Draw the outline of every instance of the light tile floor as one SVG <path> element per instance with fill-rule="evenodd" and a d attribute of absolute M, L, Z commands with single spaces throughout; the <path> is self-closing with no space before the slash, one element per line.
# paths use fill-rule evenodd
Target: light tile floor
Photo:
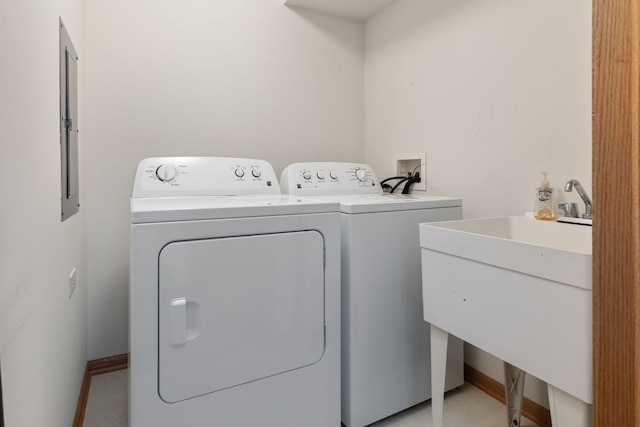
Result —
<path fill-rule="evenodd" d="M 446 394 L 443 425 L 447 427 L 504 427 L 508 425 L 506 418 L 506 410 L 504 405 L 470 384 L 465 384 L 461 387 Z M 92 377 L 90 391 L 84 418 L 84 427 L 106 427 L 127 426 L 127 393 L 128 369 Z M 370 425 L 372 427 L 431 427 L 431 405 L 429 401 Z M 534 423 L 523 417 L 521 427 L 536 427 Z"/>

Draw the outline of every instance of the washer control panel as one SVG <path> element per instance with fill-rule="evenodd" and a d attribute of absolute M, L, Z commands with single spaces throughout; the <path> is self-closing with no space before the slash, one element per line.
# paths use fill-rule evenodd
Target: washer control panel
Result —
<path fill-rule="evenodd" d="M 260 195 L 269 195 L 280 194 L 280 189 L 275 172 L 268 162 L 261 160 L 237 158 L 213 157 L 156 157 L 142 160 L 138 165 L 135 177 L 132 197 L 170 197 L 193 196 Z"/>
<path fill-rule="evenodd" d="M 282 173 L 280 182 L 283 193 L 295 195 L 324 195 L 347 194 L 377 194 L 382 193 L 382 189 L 372 168 L 366 164 L 333 162 L 310 162 L 308 163 L 295 163 L 288 166 Z"/>

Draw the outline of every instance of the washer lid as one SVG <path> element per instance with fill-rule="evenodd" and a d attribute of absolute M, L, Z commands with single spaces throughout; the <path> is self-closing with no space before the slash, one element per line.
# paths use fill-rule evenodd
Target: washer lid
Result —
<path fill-rule="evenodd" d="M 383 193 L 385 194 L 332 195 L 333 196 L 314 196 L 313 198 L 318 200 L 331 201 L 340 203 L 340 211 L 343 213 L 353 214 L 377 212 L 383 212 L 407 210 L 443 208 L 448 207 L 462 207 L 462 199 L 458 198 L 434 196 L 391 194 Z"/>
<path fill-rule="evenodd" d="M 186 221 L 263 216 L 288 215 L 336 212 L 340 210 L 340 206 L 336 201 L 320 200 L 283 195 L 276 195 L 272 196 L 226 196 L 182 197 L 131 198 L 131 223 L 148 223 L 178 221 Z"/>

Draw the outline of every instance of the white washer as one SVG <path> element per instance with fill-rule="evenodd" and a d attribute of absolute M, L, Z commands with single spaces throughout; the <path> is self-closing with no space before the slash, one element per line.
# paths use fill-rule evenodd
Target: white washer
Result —
<path fill-rule="evenodd" d="M 460 219 L 462 214 L 462 200 L 458 198 L 389 194 L 384 194 L 372 168 L 364 164 L 315 162 L 291 164 L 282 172 L 281 185 L 284 193 L 313 197 L 319 200 L 341 202 L 342 263 L 342 422 L 349 427 L 362 427 L 429 399 L 431 395 L 430 350 L 429 325 L 424 322 L 423 312 L 419 234 L 419 223 L 446 220 Z M 463 348 L 461 340 L 450 339 L 447 369 L 447 391 L 463 384 Z"/>
<path fill-rule="evenodd" d="M 267 162 L 245 158 L 149 158 L 138 164 L 131 201 L 130 342 L 129 427 L 219 426 L 252 427 L 340 426 L 340 221 L 338 204 L 282 195 L 273 169 Z"/>

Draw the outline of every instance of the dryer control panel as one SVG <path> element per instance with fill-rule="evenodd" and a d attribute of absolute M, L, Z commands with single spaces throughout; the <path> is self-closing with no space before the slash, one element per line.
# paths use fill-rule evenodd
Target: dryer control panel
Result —
<path fill-rule="evenodd" d="M 138 165 L 136 172 L 132 194 L 133 198 L 154 197 L 215 196 L 244 195 L 280 195 L 280 189 L 276 175 L 271 165 L 263 160 L 236 158 L 214 157 L 156 157 L 142 160 Z"/>
<path fill-rule="evenodd" d="M 306 163 L 294 163 L 285 168 L 281 176 L 281 185 L 283 193 L 302 196 L 307 195 L 365 194 L 381 194 L 383 191 L 372 168 L 366 164 L 334 162 L 310 162 Z"/>

